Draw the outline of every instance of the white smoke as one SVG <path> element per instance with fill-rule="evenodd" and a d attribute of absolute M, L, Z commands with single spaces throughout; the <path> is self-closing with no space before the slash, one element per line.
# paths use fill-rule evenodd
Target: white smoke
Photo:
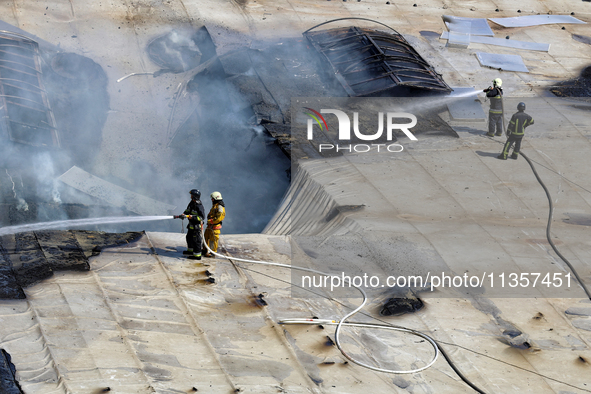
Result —
<path fill-rule="evenodd" d="M 16 185 L 11 175 L 8 171 L 8 169 L 5 169 L 6 173 L 10 180 L 12 184 L 12 189 L 14 197 L 17 201 L 17 210 L 22 211 L 28 211 L 29 207 L 27 203 L 22 197 L 17 194 L 16 189 Z M 22 181 L 21 179 L 21 183 L 22 185 Z"/>
<path fill-rule="evenodd" d="M 58 189 L 58 181 L 56 178 L 54 171 L 54 165 L 49 152 L 43 152 L 33 158 L 33 162 L 37 179 L 37 196 L 48 201 L 58 204 L 62 203 Z"/>

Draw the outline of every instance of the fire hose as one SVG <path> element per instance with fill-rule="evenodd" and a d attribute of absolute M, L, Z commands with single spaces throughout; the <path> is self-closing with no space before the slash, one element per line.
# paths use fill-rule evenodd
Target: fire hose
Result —
<path fill-rule="evenodd" d="M 346 315 L 339 320 L 320 319 L 316 318 L 310 319 L 301 318 L 295 319 L 283 319 L 277 323 L 282 324 L 327 325 L 336 325 L 335 334 L 335 344 L 343 356 L 347 359 L 356 364 L 374 371 L 387 373 L 400 374 L 410 374 L 422 371 L 432 366 L 435 362 L 440 354 L 442 354 L 450 366 L 462 380 L 477 392 L 481 394 L 486 393 L 476 386 L 465 377 L 449 357 L 444 350 L 436 341 L 428 335 L 415 330 L 404 327 L 384 324 L 374 324 L 358 322 L 347 322 L 347 320 L 362 310 L 367 302 L 367 295 L 363 288 L 353 285 L 361 294 L 363 299 L 362 303 L 351 312 Z M 340 338 L 341 330 L 343 326 L 393 330 L 406 333 L 420 337 L 424 339 L 433 347 L 434 355 L 429 363 L 422 367 L 410 370 L 394 370 L 376 367 L 362 362 L 354 358 L 343 349 Z M 238 258 L 225 255 L 215 252 L 205 242 L 204 244 L 209 253 L 221 258 L 230 260 L 262 265 L 273 266 L 302 271 L 331 277 L 331 274 L 308 268 L 272 262 Z"/>
<path fill-rule="evenodd" d="M 449 357 L 441 346 L 431 337 L 418 331 L 398 326 L 383 324 L 375 324 L 356 322 L 347 322 L 350 318 L 362 310 L 367 302 L 367 295 L 363 289 L 357 286 L 353 285 L 362 294 L 363 300 L 359 306 L 339 320 L 317 319 L 319 318 L 307 319 L 303 318 L 297 319 L 283 319 L 277 323 L 282 324 L 332 325 L 336 325 L 335 336 L 335 344 L 344 357 L 356 364 L 374 371 L 398 374 L 408 374 L 420 372 L 432 366 L 441 353 L 451 367 L 462 380 L 478 393 L 486 393 L 476 386 L 465 377 Z M 393 370 L 377 367 L 361 362 L 350 355 L 343 349 L 340 339 L 341 330 L 343 326 L 380 329 L 387 329 L 411 334 L 422 338 L 428 341 L 434 349 L 434 355 L 431 361 L 422 367 L 411 370 Z M 526 155 L 520 152 L 531 168 L 536 178 L 546 193 L 549 203 L 548 223 L 546 229 L 546 236 L 553 250 L 569 267 L 590 300 L 591 294 L 573 266 L 558 250 L 552 241 L 550 233 L 553 211 L 553 205 L 551 197 L 547 188 L 541 179 L 531 161 Z M 204 244 L 209 253 L 221 258 L 255 264 L 274 266 L 302 271 L 330 277 L 331 274 L 307 268 L 272 262 L 237 258 L 220 254 L 210 249 L 209 245 Z"/>
<path fill-rule="evenodd" d="M 418 331 L 402 327 L 392 326 L 384 324 L 375 324 L 356 322 L 345 322 L 350 318 L 361 310 L 367 304 L 367 295 L 363 289 L 353 284 L 354 287 L 361 293 L 363 300 L 361 304 L 338 321 L 318 318 L 310 319 L 301 318 L 295 319 L 285 319 L 278 322 L 280 324 L 328 325 L 336 325 L 335 336 L 335 344 L 344 357 L 356 364 L 369 369 L 380 372 L 399 374 L 408 374 L 420 372 L 432 366 L 438 358 L 439 352 L 438 346 L 434 339 L 425 334 Z M 340 337 L 341 330 L 343 326 L 360 327 L 382 329 L 388 329 L 407 333 L 418 336 L 428 341 L 433 347 L 434 351 L 434 355 L 431 361 L 422 367 L 411 370 L 393 370 L 375 367 L 362 362 L 349 355 L 342 347 Z M 209 253 L 224 259 L 262 265 L 273 266 L 302 271 L 331 277 L 331 274 L 308 268 L 272 262 L 246 259 L 233 257 L 214 252 L 206 243 L 204 243 Z"/>
<path fill-rule="evenodd" d="M 567 258 L 562 255 L 553 242 L 550 234 L 553 214 L 553 204 L 551 196 L 546 186 L 538 174 L 531 160 L 523 152 L 519 152 L 529 164 L 537 180 L 542 187 L 547 197 L 549 204 L 549 209 L 548 220 L 546 228 L 546 237 L 550 245 L 558 257 L 567 265 L 578 281 L 580 285 L 589 299 L 591 301 L 591 293 L 584 283 L 582 279 L 572 264 Z"/>

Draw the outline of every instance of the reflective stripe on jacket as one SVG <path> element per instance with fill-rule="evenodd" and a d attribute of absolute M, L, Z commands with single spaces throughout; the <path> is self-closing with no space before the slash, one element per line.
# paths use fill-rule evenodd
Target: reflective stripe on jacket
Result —
<path fill-rule="evenodd" d="M 189 219 L 189 226 L 200 227 L 203 220 L 205 216 L 205 210 L 200 200 L 196 201 L 191 200 L 183 214 L 188 215 L 194 216 L 194 218 Z"/>
<path fill-rule="evenodd" d="M 499 113 L 499 114 L 503 112 L 502 99 L 503 92 L 501 88 L 497 87 L 492 88 L 494 89 L 489 90 L 486 94 L 486 95 L 490 100 L 490 107 L 489 112 L 494 113 Z"/>
<path fill-rule="evenodd" d="M 524 134 L 525 128 L 535 123 L 532 117 L 524 112 L 516 112 L 512 117 L 508 127 L 508 135 L 523 136 Z"/>
<path fill-rule="evenodd" d="M 218 203 L 215 203 L 212 207 L 207 217 L 208 221 L 208 228 L 215 230 L 218 230 L 222 228 L 222 222 L 225 217 L 225 207 Z"/>

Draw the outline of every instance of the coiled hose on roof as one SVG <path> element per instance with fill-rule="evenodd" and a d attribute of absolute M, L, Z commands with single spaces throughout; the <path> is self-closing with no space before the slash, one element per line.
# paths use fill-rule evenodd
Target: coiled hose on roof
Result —
<path fill-rule="evenodd" d="M 466 378 L 437 341 L 425 334 L 415 330 L 397 326 L 382 324 L 374 324 L 354 322 L 347 322 L 347 320 L 360 311 L 365 305 L 367 301 L 367 296 L 361 287 L 353 286 L 363 295 L 363 300 L 361 304 L 351 312 L 338 321 L 322 319 L 284 319 L 278 323 L 283 324 L 336 325 L 335 336 L 335 343 L 342 355 L 352 362 L 368 369 L 380 372 L 400 374 L 407 374 L 419 372 L 428 368 L 434 364 L 439 354 L 442 354 L 450 366 L 458 376 L 463 381 L 475 391 L 482 394 L 487 394 Z M 391 370 L 375 367 L 364 363 L 352 357 L 342 348 L 340 340 L 340 331 L 343 326 L 349 326 L 380 329 L 388 329 L 412 334 L 424 338 L 433 346 L 435 354 L 432 360 L 424 366 L 413 370 Z M 553 215 L 553 204 L 551 196 L 546 186 L 537 172 L 532 162 L 526 154 L 520 152 L 530 166 L 535 177 L 542 187 L 547 197 L 549 204 L 549 208 L 548 221 L 546 229 L 546 238 L 554 251 L 563 262 L 569 267 L 590 300 L 591 300 L 591 294 L 579 275 L 568 259 L 563 256 L 557 248 L 551 238 L 550 234 Z M 291 269 L 299 270 L 326 276 L 331 276 L 330 274 L 308 268 L 300 267 L 277 263 L 237 258 L 223 255 L 212 251 L 206 243 L 205 246 L 209 252 L 221 258 L 256 264 L 276 266 Z"/>
<path fill-rule="evenodd" d="M 415 330 L 404 327 L 384 324 L 375 324 L 355 322 L 347 322 L 347 320 L 360 311 L 364 307 L 367 302 L 367 296 L 365 292 L 362 288 L 353 285 L 362 295 L 363 299 L 362 303 L 356 308 L 338 321 L 323 319 L 286 319 L 279 321 L 279 324 L 298 324 L 321 325 L 336 325 L 335 334 L 335 344 L 344 357 L 356 364 L 374 371 L 381 372 L 399 374 L 408 374 L 420 372 L 428 368 L 434 364 L 440 352 L 442 354 L 450 366 L 459 377 L 463 381 L 477 392 L 481 394 L 486 394 L 464 376 L 436 340 L 425 334 Z M 387 329 L 411 334 L 423 338 L 429 342 L 434 350 L 434 355 L 430 362 L 422 367 L 411 370 L 390 370 L 369 365 L 358 360 L 349 355 L 342 347 L 340 339 L 341 327 L 348 326 L 379 329 Z M 224 259 L 256 264 L 280 267 L 307 272 L 330 277 L 330 274 L 304 267 L 299 267 L 285 264 L 232 257 L 220 254 L 211 250 L 205 241 L 204 244 L 209 253 Z"/>

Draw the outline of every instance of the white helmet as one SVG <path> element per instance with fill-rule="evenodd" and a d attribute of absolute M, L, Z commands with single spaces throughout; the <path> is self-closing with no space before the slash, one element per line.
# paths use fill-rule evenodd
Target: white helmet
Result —
<path fill-rule="evenodd" d="M 502 85 L 502 80 L 499 78 L 497 78 L 493 80 L 493 85 L 499 87 L 503 86 Z"/>
<path fill-rule="evenodd" d="M 222 200 L 222 196 L 220 192 L 214 191 L 216 192 L 211 193 L 210 197 L 214 200 L 218 201 Z"/>

